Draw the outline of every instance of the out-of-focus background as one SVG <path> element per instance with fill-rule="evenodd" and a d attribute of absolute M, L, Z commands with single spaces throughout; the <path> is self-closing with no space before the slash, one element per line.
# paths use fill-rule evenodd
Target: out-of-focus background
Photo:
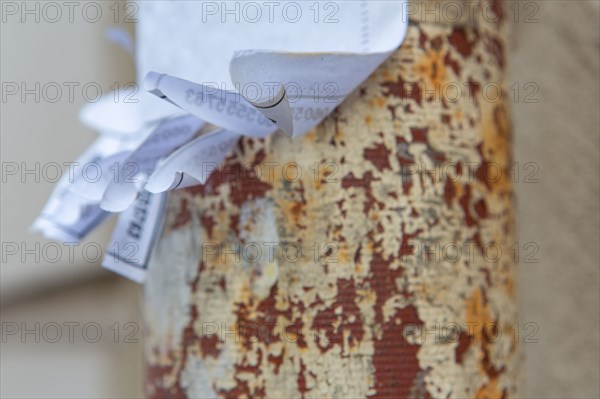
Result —
<path fill-rule="evenodd" d="M 53 82 L 63 87 L 62 97 L 53 104 L 43 98 L 37 103 L 34 95 L 2 97 L 0 113 L 1 152 L 3 169 L 1 192 L 1 242 L 19 245 L 20 253 L 8 256 L 3 247 L 0 281 L 2 336 L 0 360 L 0 397 L 142 397 L 142 372 L 140 286 L 102 270 L 95 243 L 104 249 L 111 230 L 111 222 L 88 237 L 79 247 L 61 246 L 59 257 L 45 239 L 27 231 L 51 192 L 53 173 L 43 165 L 73 161 L 96 136 L 77 120 L 78 109 L 94 96 L 94 87 L 105 93 L 135 80 L 133 62 L 128 55 L 103 37 L 106 27 L 119 25 L 133 31 L 122 2 L 98 2 L 102 14 L 98 21 L 91 8 L 85 19 L 80 8 L 76 8 L 71 22 L 67 7 L 59 20 L 50 8 L 35 22 L 35 4 L 43 8 L 43 3 L 2 2 L 1 47 L 1 82 L 17 82 L 23 90 Z M 522 1 L 511 9 L 520 11 L 512 33 L 509 80 L 520 85 L 522 96 L 513 103 L 514 153 L 522 175 L 534 172 L 533 179 L 520 178 L 516 184 L 519 243 L 534 243 L 536 263 L 521 263 L 519 270 L 519 292 L 522 323 L 533 322 L 538 326 L 537 343 L 523 343 L 525 398 L 600 398 L 600 193 L 600 1 Z M 16 16 L 5 13 L 7 3 L 34 9 L 21 23 L 22 11 Z M 7 176 L 5 167 L 17 164 L 20 174 Z M 534 92 L 538 102 L 525 101 L 525 95 Z M 58 323 L 64 336 L 54 344 Z M 80 82 L 69 97 L 69 82 Z M 82 88 L 90 82 L 88 94 Z M 22 339 L 23 329 L 31 330 Z"/>
<path fill-rule="evenodd" d="M 73 162 L 98 135 L 79 123 L 78 112 L 83 105 L 114 89 L 135 81 L 135 66 L 131 56 L 104 37 L 107 27 L 119 26 L 133 32 L 135 28 L 124 2 L 74 2 L 74 6 L 65 6 L 62 1 L 46 7 L 44 2 L 13 2 L 1 1 L 0 72 L 3 99 L 0 105 L 0 144 L 2 171 L 0 207 L 2 258 L 0 270 L 0 317 L 2 325 L 2 341 L 0 345 L 0 398 L 74 397 L 131 398 L 142 397 L 142 367 L 140 303 L 141 287 L 100 268 L 101 256 L 96 249 L 106 249 L 114 219 L 90 234 L 80 246 L 72 247 L 46 240 L 39 234 L 28 230 L 50 195 L 56 173 L 52 163 L 57 163 L 68 174 L 63 162 Z M 19 84 L 19 94 L 7 96 L 4 89 L 13 83 Z M 57 96 L 56 85 L 62 89 L 58 100 L 53 102 Z M 27 91 L 39 94 L 39 100 L 32 94 L 20 95 Z M 18 245 L 18 252 L 11 256 L 13 245 Z M 57 340 L 57 323 L 63 335 Z M 19 173 L 12 176 L 15 165 Z M 33 332 L 22 334 L 26 329 Z"/>

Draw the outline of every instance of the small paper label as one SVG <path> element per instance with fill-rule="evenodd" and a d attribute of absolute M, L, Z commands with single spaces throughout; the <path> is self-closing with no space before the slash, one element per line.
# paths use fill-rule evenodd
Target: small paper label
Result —
<path fill-rule="evenodd" d="M 151 254 L 154 242 L 160 231 L 163 218 L 163 212 L 167 195 L 163 193 L 155 195 L 144 190 L 133 204 L 126 210 L 120 214 L 107 250 L 107 254 L 102 262 L 102 266 L 136 282 L 141 283 L 145 280 L 147 264 Z"/>

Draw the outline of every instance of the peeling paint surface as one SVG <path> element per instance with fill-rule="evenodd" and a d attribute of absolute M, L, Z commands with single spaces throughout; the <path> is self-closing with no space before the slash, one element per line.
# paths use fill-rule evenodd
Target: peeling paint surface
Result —
<path fill-rule="evenodd" d="M 412 22 L 404 45 L 319 126 L 303 138 L 293 140 L 280 133 L 262 140 L 241 138 L 234 152 L 205 185 L 174 192 L 171 196 L 165 226 L 151 262 L 146 290 L 146 335 L 147 391 L 149 397 L 301 398 L 500 398 L 517 396 L 519 354 L 515 334 L 516 313 L 513 253 L 508 250 L 515 241 L 510 174 L 510 117 L 506 102 L 484 91 L 492 81 L 505 94 L 504 26 L 485 22 L 467 25 Z M 452 83 L 457 82 L 465 89 L 457 99 Z"/>

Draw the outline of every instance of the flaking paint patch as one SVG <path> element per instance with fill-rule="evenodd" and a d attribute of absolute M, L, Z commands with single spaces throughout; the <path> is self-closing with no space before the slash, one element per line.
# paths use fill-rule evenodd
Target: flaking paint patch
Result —
<path fill-rule="evenodd" d="M 156 373 L 151 368 L 148 372 L 150 378 L 157 377 L 150 380 L 150 392 L 174 392 L 171 388 L 178 379 L 178 365 L 182 362 L 181 355 L 178 349 L 183 345 L 183 333 L 190 320 L 190 306 L 193 294 L 190 284 L 197 276 L 197 270 L 195 266 L 200 258 L 200 248 L 197 243 L 201 240 L 201 230 L 197 219 L 192 213 L 190 222 L 184 227 L 172 230 L 163 235 L 156 246 L 148 268 L 148 280 L 145 286 L 146 323 L 152 326 L 153 334 L 145 338 L 152 343 L 146 347 L 145 359 L 160 373 Z"/>
<path fill-rule="evenodd" d="M 240 222 L 244 227 L 239 236 L 243 243 L 243 266 L 252 276 L 252 293 L 258 299 L 265 299 L 269 294 L 279 275 L 279 266 L 277 261 L 275 244 L 279 242 L 277 234 L 277 227 L 273 207 L 273 202 L 263 199 L 259 199 L 242 204 L 240 212 Z"/>

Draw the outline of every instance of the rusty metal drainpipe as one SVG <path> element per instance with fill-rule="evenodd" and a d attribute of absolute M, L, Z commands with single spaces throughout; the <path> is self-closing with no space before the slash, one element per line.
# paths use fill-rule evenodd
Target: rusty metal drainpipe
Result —
<path fill-rule="evenodd" d="M 473 7 L 473 1 L 456 2 L 415 1 L 410 4 L 411 18 L 407 38 L 399 50 L 314 131 L 295 141 L 280 133 L 262 140 L 243 137 L 222 168 L 205 185 L 174 192 L 170 197 L 165 226 L 154 252 L 145 289 L 145 334 L 146 390 L 148 397 L 299 398 L 513 397 L 517 395 L 519 365 L 515 281 L 513 201 L 509 171 L 511 129 L 505 81 L 507 25 L 500 2 L 483 0 Z M 461 14 L 453 14 L 451 3 L 462 8 Z"/>

